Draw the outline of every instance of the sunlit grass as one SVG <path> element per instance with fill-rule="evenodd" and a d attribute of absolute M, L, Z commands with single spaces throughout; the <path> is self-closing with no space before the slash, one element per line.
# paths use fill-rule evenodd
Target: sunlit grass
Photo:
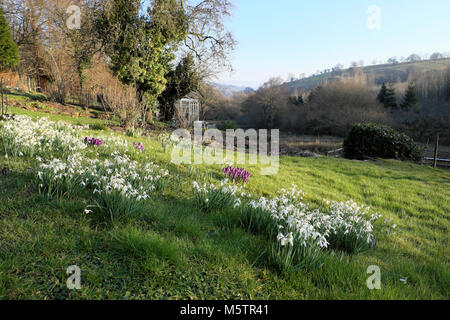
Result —
<path fill-rule="evenodd" d="M 94 200 L 90 194 L 78 193 L 72 197 L 48 199 L 40 196 L 35 181 L 36 159 L 6 157 L 0 151 L 0 169 L 9 168 L 7 175 L 0 174 L 0 298 L 23 299 L 239 299 L 448 299 L 450 284 L 449 253 L 450 171 L 395 161 L 365 162 L 326 158 L 311 159 L 282 157 L 278 175 L 262 177 L 259 164 L 244 166 L 252 175 L 244 190 L 256 196 L 273 197 L 281 187 L 289 188 L 293 182 L 306 193 L 305 201 L 312 204 L 321 202 L 323 198 L 339 201 L 353 200 L 360 204 L 368 205 L 398 226 L 395 232 L 380 235 L 377 248 L 357 255 L 347 255 L 337 252 L 330 255 L 322 267 L 314 270 L 294 270 L 280 272 L 269 265 L 261 248 L 270 248 L 271 242 L 263 236 L 250 232 L 241 226 L 238 213 L 232 210 L 210 213 L 199 210 L 193 198 L 192 181 L 219 183 L 222 178 L 221 165 L 189 167 L 170 163 L 170 155 L 155 138 L 131 137 L 112 132 L 107 134 L 119 135 L 129 142 L 142 142 L 145 147 L 144 153 L 133 154 L 133 159 L 143 161 L 147 158 L 177 174 L 177 180 L 165 186 L 138 211 L 115 220 L 109 224 L 99 223 L 96 217 L 83 212 Z M 66 268 L 75 264 L 82 269 L 82 291 L 70 291 L 65 288 Z M 382 290 L 370 291 L 366 286 L 367 268 L 371 265 L 379 265 L 382 271 Z M 47 116 L 56 121 L 63 120 L 71 123 L 94 124 L 97 120 L 36 113 L 20 109 L 22 113 L 36 117 Z M 98 131 L 87 130 L 80 135 L 99 135 Z M 98 151 L 89 151 L 95 157 Z M 407 278 L 406 285 L 401 279 Z"/>

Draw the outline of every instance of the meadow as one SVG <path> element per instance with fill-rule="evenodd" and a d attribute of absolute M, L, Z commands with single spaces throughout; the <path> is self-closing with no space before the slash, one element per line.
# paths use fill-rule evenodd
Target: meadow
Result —
<path fill-rule="evenodd" d="M 359 161 L 323 157 L 311 159 L 283 156 L 280 160 L 279 174 L 272 176 L 261 176 L 259 164 L 244 167 L 251 174 L 248 184 L 225 182 L 221 165 L 190 166 L 171 164 L 170 142 L 166 136 L 154 131 L 150 136 L 134 136 L 112 131 L 101 125 L 101 120 L 40 113 L 14 108 L 18 119 L 0 122 L 0 298 L 5 299 L 448 299 L 450 285 L 448 237 L 450 202 L 450 171 L 411 163 L 387 160 Z M 81 267 L 82 290 L 68 290 L 66 268 L 72 265 Z M 366 284 L 368 266 L 377 265 L 381 270 L 381 290 L 369 290 Z"/>
<path fill-rule="evenodd" d="M 445 59 L 416 61 L 414 62 L 408 62 L 393 64 L 387 64 L 371 65 L 362 67 L 364 73 L 369 74 L 374 74 L 376 78 L 385 79 L 390 79 L 393 81 L 399 77 L 407 74 L 409 69 L 413 68 L 417 70 L 417 72 L 423 73 L 428 71 L 441 70 L 445 70 L 450 64 L 450 58 Z M 291 88 L 295 88 L 299 90 L 305 89 L 307 90 L 321 85 L 327 81 L 331 82 L 341 77 L 350 76 L 351 72 L 351 69 L 346 69 L 333 72 L 327 72 L 291 82 L 287 85 Z"/>

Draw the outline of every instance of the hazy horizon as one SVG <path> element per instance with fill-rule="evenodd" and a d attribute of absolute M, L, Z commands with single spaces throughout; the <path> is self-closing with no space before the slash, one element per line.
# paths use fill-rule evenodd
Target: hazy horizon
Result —
<path fill-rule="evenodd" d="M 286 79 L 291 72 L 297 78 L 301 74 L 310 75 L 319 70 L 323 70 L 341 64 L 346 68 L 354 61 L 364 61 L 364 65 L 373 65 L 374 60 L 385 61 L 392 57 L 406 57 L 413 53 L 423 56 L 430 55 L 435 52 L 449 52 L 450 48 L 446 43 L 450 43 L 450 35 L 444 32 L 436 34 L 435 30 L 450 30 L 450 19 L 446 16 L 450 10 L 450 0 L 399 0 L 394 2 L 385 0 L 348 0 L 340 2 L 327 1 L 310 3 L 293 0 L 281 0 L 276 7 L 271 0 L 234 0 L 233 18 L 227 24 L 239 42 L 232 56 L 233 73 L 224 72 L 214 81 L 223 84 L 257 88 L 271 77 L 279 77 Z"/>

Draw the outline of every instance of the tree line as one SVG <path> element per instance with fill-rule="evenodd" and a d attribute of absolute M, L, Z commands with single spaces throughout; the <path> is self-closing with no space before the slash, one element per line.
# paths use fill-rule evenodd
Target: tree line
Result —
<path fill-rule="evenodd" d="M 139 122 L 152 121 L 153 116 L 159 111 L 162 119 L 170 120 L 174 114 L 173 102 L 199 87 L 202 82 L 223 69 L 230 68 L 229 55 L 236 43 L 231 33 L 227 31 L 224 22 L 231 13 L 232 3 L 227 0 L 205 0 L 200 2 L 192 0 L 81 0 L 76 3 L 80 10 L 80 28 L 71 28 L 67 22 L 71 15 L 67 10 L 73 2 L 68 0 L 49 1 L 41 0 L 4 0 L 1 5 L 0 20 L 0 48 L 10 48 L 10 55 L 2 52 L 0 66 L 3 71 L 11 70 L 17 73 L 22 82 L 15 85 L 25 90 L 42 89 L 55 101 L 64 104 L 70 99 L 85 107 L 97 100 L 105 110 L 114 112 L 127 127 Z"/>
<path fill-rule="evenodd" d="M 443 142 L 450 143 L 450 69 L 435 70 L 417 72 L 411 69 L 406 81 L 391 82 L 378 85 L 378 80 L 356 68 L 351 75 L 332 82 L 327 82 L 310 90 L 299 91 L 290 89 L 281 78 L 272 78 L 253 93 L 239 93 L 230 98 L 223 97 L 218 91 L 209 90 L 211 96 L 204 101 L 209 107 L 206 111 L 206 118 L 214 120 L 234 120 L 238 125 L 253 128 L 278 128 L 283 131 L 303 135 L 328 135 L 345 137 L 354 124 L 360 122 L 372 122 L 391 126 L 406 133 L 423 142 L 433 138 L 436 133 L 440 133 Z"/>

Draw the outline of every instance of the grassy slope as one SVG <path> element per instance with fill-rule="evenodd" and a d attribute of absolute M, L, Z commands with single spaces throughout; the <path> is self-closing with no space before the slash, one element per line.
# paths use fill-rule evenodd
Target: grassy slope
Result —
<path fill-rule="evenodd" d="M 91 217 L 83 214 L 84 208 L 91 203 L 87 197 L 48 201 L 40 198 L 36 191 L 32 173 L 36 163 L 31 159 L 6 159 L 0 152 L 0 168 L 7 167 L 13 170 L 6 175 L 0 175 L 0 298 L 70 299 L 129 299 L 178 299 L 182 298 L 209 299 L 222 298 L 271 299 L 447 299 L 450 286 L 448 236 L 450 204 L 450 172 L 396 161 L 362 162 L 339 159 L 310 159 L 282 157 L 279 175 L 271 177 L 260 176 L 257 166 L 249 167 L 253 175 L 248 189 L 260 195 L 273 195 L 278 189 L 295 183 L 307 193 L 307 200 L 313 202 L 324 197 L 330 200 L 354 200 L 371 206 L 387 217 L 392 217 L 399 227 L 395 234 L 381 236 L 378 249 L 352 257 L 332 256 L 321 270 L 310 271 L 300 270 L 279 274 L 266 268 L 260 259 L 261 251 L 267 244 L 264 239 L 250 234 L 240 228 L 235 212 L 208 215 L 200 212 L 192 204 L 190 182 L 195 179 L 185 168 L 168 165 L 169 155 L 165 154 L 157 142 L 148 138 L 140 138 L 146 144 L 146 150 L 156 162 L 163 164 L 179 175 L 176 183 L 150 201 L 145 211 L 107 226 L 98 223 Z M 65 289 L 66 268 L 74 263 L 82 269 L 82 290 L 76 292 Z M 382 290 L 371 291 L 366 288 L 367 266 L 376 264 L 382 268 Z M 204 166 L 199 168 L 203 174 L 207 173 L 220 180 L 219 166 Z M 66 117 L 65 120 L 76 123 L 80 120 Z M 401 283 L 400 278 L 408 278 L 407 284 Z"/>
<path fill-rule="evenodd" d="M 71 117 L 66 115 L 56 108 L 46 102 L 47 98 L 44 94 L 38 93 L 11 92 L 7 94 L 7 99 L 10 105 L 15 102 L 18 106 L 8 106 L 7 111 L 5 105 L 5 113 L 23 115 L 27 115 L 33 118 L 44 117 L 48 117 L 50 113 L 52 120 L 57 121 L 63 120 L 79 125 L 95 124 L 118 125 L 120 124 L 116 121 L 112 120 L 108 121 L 96 118 L 88 118 L 88 116 L 83 116 L 93 110 L 89 109 L 85 110 L 81 107 L 77 105 L 68 103 L 66 108 L 72 111 L 77 112 L 82 115 L 79 117 Z M 32 111 L 22 108 L 27 105 L 34 105 L 39 107 L 38 111 Z M 95 110 L 98 113 L 104 113 L 101 111 Z M 6 100 L 6 94 L 4 99 Z M 64 106 L 60 105 L 58 106 L 62 107 Z"/>
<path fill-rule="evenodd" d="M 409 68 L 413 68 L 418 72 L 424 72 L 432 70 L 441 70 L 450 67 L 450 58 L 437 60 L 430 60 L 408 63 L 402 63 L 394 65 L 389 64 L 369 66 L 363 68 L 363 71 L 368 74 L 373 73 L 376 79 L 389 79 L 395 82 L 400 74 L 406 74 Z M 308 90 L 324 83 L 326 79 L 332 81 L 342 76 L 346 76 L 350 75 L 350 69 L 346 69 L 341 72 L 333 73 L 327 73 L 314 76 L 288 83 L 287 86 L 292 89 Z"/>

